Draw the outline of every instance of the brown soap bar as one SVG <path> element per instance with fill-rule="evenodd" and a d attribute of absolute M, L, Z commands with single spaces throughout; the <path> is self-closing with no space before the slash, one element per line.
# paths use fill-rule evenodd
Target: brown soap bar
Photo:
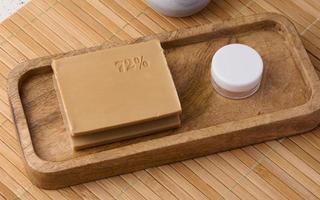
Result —
<path fill-rule="evenodd" d="M 176 128 L 180 126 L 180 114 L 175 115 L 160 119 L 151 121 L 136 125 L 133 125 L 126 127 L 114 129 L 100 133 L 85 135 L 74 137 L 72 137 L 73 149 L 78 150 L 108 143 L 115 142 L 127 139 L 138 136 L 141 136 L 156 132 L 161 131 L 167 130 L 171 128 Z"/>
<path fill-rule="evenodd" d="M 153 40 L 147 42 L 114 48 L 81 55 L 54 60 L 52 66 L 56 83 L 56 89 L 59 96 L 62 113 L 67 130 L 74 138 L 90 134 L 96 136 L 99 132 L 102 134 L 114 134 L 120 130 L 125 130 L 128 128 L 135 134 L 144 134 L 142 123 L 153 123 L 157 124 L 156 120 L 162 120 L 164 124 L 165 118 L 173 118 L 180 115 L 181 111 L 181 107 L 177 93 L 159 41 Z M 160 124 L 161 130 L 164 130 L 166 125 Z M 136 127 L 133 132 L 129 127 L 135 125 Z M 172 128 L 172 121 L 168 124 L 168 128 Z M 177 124 L 178 127 L 180 123 L 180 116 Z M 142 127 L 137 130 L 138 124 Z"/>
<path fill-rule="evenodd" d="M 89 134 L 77 136 L 76 137 L 72 136 L 71 138 L 74 150 L 79 150 L 100 145 L 108 143 L 115 142 L 131 138 L 133 137 L 142 136 L 155 132 L 179 127 L 181 123 L 180 114 L 181 113 L 166 117 L 156 120 L 149 121 L 135 125 L 130 125 L 126 127 L 120 128 L 111 129 L 108 131 L 100 132 Z M 65 113 L 66 112 L 62 111 L 63 118 L 65 124 L 66 122 L 66 118 Z M 62 103 L 61 99 L 61 95 L 58 95 L 58 97 L 60 108 Z M 57 85 L 54 77 L 54 88 L 57 90 Z"/>

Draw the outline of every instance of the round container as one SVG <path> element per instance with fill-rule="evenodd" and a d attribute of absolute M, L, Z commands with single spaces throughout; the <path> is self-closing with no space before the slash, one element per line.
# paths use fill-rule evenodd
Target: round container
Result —
<path fill-rule="evenodd" d="M 196 13 L 200 11 L 207 6 L 210 1 L 211 0 L 147 0 L 148 4 L 155 10 L 160 13 L 167 16 L 176 17 L 182 17 L 189 16 Z"/>
<path fill-rule="evenodd" d="M 261 57 L 258 52 L 254 49 L 246 45 L 240 44 L 232 44 L 225 46 L 218 50 L 213 57 L 211 69 L 212 81 L 214 87 L 218 93 L 225 97 L 233 99 L 241 99 L 246 98 L 252 95 L 259 89 L 262 77 L 263 71 L 263 61 Z"/>

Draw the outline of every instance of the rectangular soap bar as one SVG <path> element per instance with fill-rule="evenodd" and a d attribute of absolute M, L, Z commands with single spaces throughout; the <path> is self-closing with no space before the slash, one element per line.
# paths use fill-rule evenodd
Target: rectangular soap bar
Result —
<path fill-rule="evenodd" d="M 123 127 L 111 129 L 109 130 L 95 133 L 76 136 L 71 136 L 72 145 L 74 150 L 80 150 L 100 145 L 106 144 L 123 140 L 135 137 L 142 136 L 152 133 L 162 131 L 168 130 L 168 129 L 180 127 L 181 123 L 180 117 L 180 113 L 172 115 L 156 120 L 149 121 L 135 125 L 131 125 Z M 61 111 L 65 125 L 66 123 L 66 118 L 64 110 Z M 62 107 L 61 95 L 57 95 L 58 97 L 60 107 Z M 57 84 L 53 76 L 55 90 L 57 90 Z"/>
<path fill-rule="evenodd" d="M 179 127 L 181 122 L 179 114 L 167 117 L 161 119 L 130 126 L 121 128 L 113 129 L 103 132 L 94 134 L 78 136 L 76 137 L 71 137 L 72 139 L 73 148 L 76 150 L 79 150 L 87 148 L 123 140 L 139 136 L 143 136 L 151 133 L 168 130 L 168 129 L 175 128 Z"/>
<path fill-rule="evenodd" d="M 157 40 L 151 40 L 151 41 L 125 46 L 59 59 L 52 62 L 52 67 L 54 71 L 54 79 L 58 96 L 60 100 L 61 109 L 67 131 L 74 137 L 90 134 L 96 134 L 99 132 L 106 134 L 112 130 L 153 121 L 160 120 L 170 117 L 179 116 L 181 112 L 181 107 L 174 83 L 159 41 Z M 132 132 L 144 133 L 140 130 Z M 178 121 L 180 125 L 180 116 Z"/>

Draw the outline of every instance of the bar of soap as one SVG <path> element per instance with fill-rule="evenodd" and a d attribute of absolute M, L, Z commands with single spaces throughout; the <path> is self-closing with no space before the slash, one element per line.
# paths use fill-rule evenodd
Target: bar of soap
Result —
<path fill-rule="evenodd" d="M 108 143 L 115 142 L 131 138 L 135 136 L 141 136 L 160 131 L 169 130 L 167 129 L 175 128 L 180 126 L 180 115 L 178 114 L 172 116 L 140 124 L 111 130 L 101 133 L 94 134 L 90 135 L 85 135 L 72 138 L 73 146 L 75 150 L 79 150 Z"/>
<path fill-rule="evenodd" d="M 54 71 L 54 79 L 62 114 L 67 131 L 72 137 L 74 143 L 74 147 L 91 146 L 121 139 L 126 134 L 125 138 L 133 137 L 180 126 L 180 122 L 181 106 L 174 83 L 159 41 L 157 40 L 151 40 L 151 41 L 94 52 L 76 56 L 59 59 L 52 62 L 52 67 Z M 81 145 L 77 145 L 77 141 L 81 141 Z M 95 139 L 98 135 L 99 139 Z"/>

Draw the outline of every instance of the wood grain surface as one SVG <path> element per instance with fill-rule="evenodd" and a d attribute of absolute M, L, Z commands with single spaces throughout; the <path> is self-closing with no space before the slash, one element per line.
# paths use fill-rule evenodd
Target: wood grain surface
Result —
<path fill-rule="evenodd" d="M 14 126 L 6 92 L 8 72 L 16 65 L 30 59 L 98 45 L 104 42 L 113 41 L 122 41 L 147 35 L 210 23 L 218 23 L 224 20 L 257 13 L 270 12 L 275 12 L 284 14 L 293 22 L 301 35 L 304 44 L 315 67 L 320 69 L 320 1 L 313 0 L 214 0 L 203 12 L 191 17 L 180 19 L 169 18 L 158 15 L 141 0 L 31 0 L 24 8 L 0 25 L 0 147 L 0 199 L 152 199 L 216 199 L 220 198 L 233 199 L 320 199 L 320 140 L 319 129 L 297 136 L 277 140 L 208 156 L 144 170 L 132 173 L 53 191 L 42 190 L 33 185 L 26 176 L 26 172 L 23 166 L 22 156 Z"/>

